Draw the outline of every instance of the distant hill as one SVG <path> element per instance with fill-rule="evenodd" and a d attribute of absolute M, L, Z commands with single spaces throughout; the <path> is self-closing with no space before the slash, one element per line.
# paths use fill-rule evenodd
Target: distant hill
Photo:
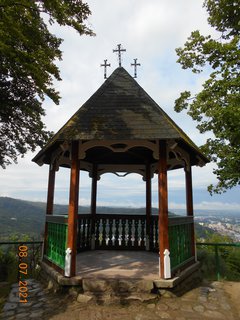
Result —
<path fill-rule="evenodd" d="M 34 202 L 15 199 L 7 197 L 0 197 L 0 240 L 5 240 L 10 238 L 8 237 L 15 235 L 21 238 L 21 235 L 25 234 L 36 239 L 40 239 L 42 237 L 44 230 L 46 204 L 42 202 Z M 108 213 L 115 214 L 119 213 L 126 214 L 145 214 L 145 208 L 122 208 L 102 207 L 98 207 L 98 213 Z M 213 233 L 212 229 L 205 228 L 196 223 L 196 232 L 198 236 L 204 238 L 207 233 Z M 54 205 L 54 214 L 66 214 L 68 211 L 68 205 Z M 79 207 L 79 213 L 89 213 L 90 211 L 89 207 Z M 154 207 L 152 210 L 152 214 L 157 214 L 158 210 Z"/>
<path fill-rule="evenodd" d="M 7 238 L 16 234 L 28 234 L 29 236 L 38 237 L 38 239 L 43 231 L 44 221 L 44 204 L 42 203 L 32 202 L 19 200 L 5 197 L 0 197 L 0 239 Z"/>

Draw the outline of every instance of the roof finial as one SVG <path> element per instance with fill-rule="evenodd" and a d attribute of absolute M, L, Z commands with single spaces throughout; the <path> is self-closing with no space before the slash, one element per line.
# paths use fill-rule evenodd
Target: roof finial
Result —
<path fill-rule="evenodd" d="M 137 63 L 137 59 L 138 58 L 134 59 L 134 63 L 131 64 L 131 66 L 134 66 L 134 78 L 137 78 L 137 66 L 141 66 L 141 64 L 139 63 Z"/>
<path fill-rule="evenodd" d="M 108 59 L 104 60 L 104 64 L 99 65 L 102 67 L 103 65 L 104 69 L 104 79 L 107 79 L 107 67 L 110 67 L 111 66 L 110 62 L 108 65 L 107 60 Z"/>
<path fill-rule="evenodd" d="M 126 52 L 126 49 L 121 49 L 121 44 L 118 44 L 117 47 L 117 49 L 114 49 L 113 52 L 118 52 L 119 66 L 120 68 L 121 66 L 121 54 L 122 52 Z"/>

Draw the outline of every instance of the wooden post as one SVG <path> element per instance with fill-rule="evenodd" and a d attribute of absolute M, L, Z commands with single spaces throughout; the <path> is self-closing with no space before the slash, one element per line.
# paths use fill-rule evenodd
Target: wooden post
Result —
<path fill-rule="evenodd" d="M 71 248 L 71 262 L 70 277 L 75 276 L 76 272 L 76 254 L 77 244 L 76 246 L 77 240 L 77 226 L 78 210 L 79 188 L 79 172 L 80 168 L 78 156 L 78 141 L 72 141 L 71 152 L 71 164 L 70 187 L 69 204 L 68 215 L 68 233 L 67 248 Z"/>
<path fill-rule="evenodd" d="M 97 193 L 97 164 L 94 163 L 93 166 L 92 176 L 92 180 L 91 199 L 91 218 L 92 222 L 91 227 L 91 249 L 94 250 L 95 248 L 95 227 L 96 211 Z"/>
<path fill-rule="evenodd" d="M 193 201 L 192 182 L 192 174 L 191 165 L 185 167 L 185 174 L 186 192 L 186 198 L 187 216 L 193 217 Z M 191 227 L 191 246 L 192 256 L 195 256 L 195 241 L 194 222 Z"/>
<path fill-rule="evenodd" d="M 55 184 L 55 174 L 56 170 L 55 169 L 55 165 L 51 164 L 50 163 L 49 170 L 48 188 L 47 201 L 46 214 L 51 215 L 53 214 L 54 194 Z"/>
<path fill-rule="evenodd" d="M 150 249 L 150 244 L 151 236 L 150 238 L 151 226 L 151 208 L 152 204 L 151 193 L 151 167 L 149 163 L 146 166 L 146 250 L 149 251 Z"/>
<path fill-rule="evenodd" d="M 46 212 L 46 217 L 47 219 L 47 215 L 52 215 L 53 213 L 54 198 L 55 180 L 55 172 L 56 172 L 54 164 L 50 164 L 49 167 L 48 187 L 47 199 Z M 44 243 L 44 254 L 46 254 L 47 247 L 48 231 L 48 225 L 46 220 L 45 222 Z"/>
<path fill-rule="evenodd" d="M 164 252 L 166 249 L 169 250 L 168 226 L 168 199 L 167 176 L 167 158 L 166 141 L 160 139 L 159 144 L 159 151 L 158 176 L 158 182 L 159 204 L 159 220 L 158 218 L 159 242 L 160 268 L 160 277 L 164 279 Z"/>

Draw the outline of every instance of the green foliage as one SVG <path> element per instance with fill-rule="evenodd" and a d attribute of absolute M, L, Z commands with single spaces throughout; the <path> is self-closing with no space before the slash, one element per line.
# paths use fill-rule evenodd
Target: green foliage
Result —
<path fill-rule="evenodd" d="M 17 278 L 17 260 L 12 250 L 7 251 L 9 252 L 4 252 L 2 249 L 0 252 L 0 282 L 2 281 L 6 281 L 15 282 Z"/>
<path fill-rule="evenodd" d="M 62 41 L 54 35 L 48 30 L 47 21 L 51 24 L 55 22 L 62 26 L 67 25 L 73 28 L 80 34 L 93 35 L 92 31 L 88 28 L 84 22 L 91 13 L 89 9 L 88 5 L 79 0 L 57 0 L 53 1 L 27 0 L 16 1 L 10 0 L 0 0 L 0 101 L 1 105 L 0 114 L 0 165 L 4 168 L 13 161 L 16 162 L 18 155 L 22 156 L 29 150 L 34 151 L 37 146 L 42 147 L 52 134 L 47 131 L 41 119 L 45 112 L 42 106 L 42 102 L 45 96 L 53 100 L 54 103 L 58 104 L 60 98 L 59 93 L 53 88 L 53 79 L 61 80 L 58 68 L 55 63 L 57 59 L 60 60 L 62 52 L 59 48 Z"/>
<path fill-rule="evenodd" d="M 217 232 L 212 229 L 207 227 L 208 226 L 203 226 L 198 223 L 195 222 L 194 226 L 195 228 L 195 236 L 198 242 L 202 242 L 204 238 L 204 242 L 205 240 L 206 239 L 208 238 L 213 234 Z"/>
<path fill-rule="evenodd" d="M 240 247 L 228 246 L 218 246 L 219 271 L 221 278 L 231 281 L 240 281 Z M 204 277 L 211 280 L 216 279 L 217 269 L 215 246 L 211 245 L 201 245 L 197 251 L 198 255 L 198 259 L 201 263 L 201 268 Z M 213 234 L 209 235 L 209 237 L 205 239 L 205 243 L 225 243 L 229 244 L 234 242 L 230 237 L 216 233 Z"/>
<path fill-rule="evenodd" d="M 226 259 L 227 269 L 228 267 L 228 272 L 230 276 L 229 278 L 232 280 L 236 280 L 240 281 L 240 248 L 233 248 L 229 253 Z"/>
<path fill-rule="evenodd" d="M 240 83 L 239 69 L 240 53 L 240 13 L 238 1 L 230 0 L 205 0 L 204 5 L 209 14 L 209 24 L 221 33 L 219 39 L 215 40 L 210 36 L 202 36 L 199 31 L 193 31 L 185 44 L 183 48 L 176 49 L 178 60 L 183 69 L 191 69 L 193 73 L 197 74 L 203 71 L 204 67 L 208 70 L 212 70 L 208 80 L 203 84 L 202 91 L 192 97 L 189 91 L 182 92 L 179 97 L 175 102 L 175 110 L 179 112 L 186 108 L 190 116 L 199 123 L 197 127 L 201 133 L 210 132 L 214 134 L 214 138 L 209 138 L 202 147 L 202 151 L 206 153 L 210 159 L 216 163 L 218 168 L 213 171 L 217 175 L 218 182 L 216 186 L 209 186 L 209 192 L 221 193 L 232 187 L 240 184 L 240 132 L 239 128 L 240 118 L 240 95 L 239 91 Z"/>
<path fill-rule="evenodd" d="M 11 288 L 11 284 L 16 282 L 17 276 L 17 262 L 16 258 L 12 253 L 7 251 L 0 247 L 0 314 L 10 292 Z"/>
<path fill-rule="evenodd" d="M 1 245 L 0 252 L 0 281 L 7 281 L 14 284 L 18 279 L 19 263 L 18 250 L 19 244 L 7 244 Z M 27 248 L 28 248 L 27 253 L 27 257 L 24 258 L 24 262 L 27 263 L 27 273 L 26 278 L 36 278 L 39 272 L 38 265 L 40 259 L 42 254 L 42 245 L 34 243 L 32 244 L 26 244 Z M 24 241 L 33 241 L 35 240 L 29 237 L 25 237 L 25 239 L 21 238 L 21 241 L 24 243 Z M 15 241 L 19 241 L 20 239 L 14 238 L 14 242 Z M 13 241 L 11 238 L 10 241 Z"/>

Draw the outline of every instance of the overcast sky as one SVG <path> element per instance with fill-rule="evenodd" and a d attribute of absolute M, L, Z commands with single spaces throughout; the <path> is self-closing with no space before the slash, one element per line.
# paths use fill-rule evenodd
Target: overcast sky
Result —
<path fill-rule="evenodd" d="M 207 74 L 193 75 L 190 71 L 182 70 L 180 65 L 176 63 L 177 58 L 175 48 L 182 46 L 192 31 L 198 29 L 204 34 L 214 33 L 207 24 L 207 15 L 200 0 L 113 0 L 89 0 L 88 3 L 93 15 L 89 18 L 89 24 L 95 33 L 96 37 L 79 36 L 75 31 L 55 25 L 51 27 L 52 32 L 65 40 L 61 47 L 63 54 L 63 60 L 58 63 L 61 73 L 62 81 L 54 84 L 62 97 L 60 106 L 56 106 L 47 98 L 44 103 L 47 114 L 44 120 L 48 129 L 56 132 L 97 89 L 103 82 L 103 69 L 99 66 L 107 58 L 112 67 L 108 69 L 108 76 L 118 67 L 117 55 L 112 51 L 120 42 L 127 51 L 124 53 L 122 66 L 132 75 L 134 71 L 130 65 L 135 57 L 142 64 L 138 71 L 138 82 L 145 90 L 191 138 L 198 145 L 203 144 L 207 136 L 198 134 L 196 125 L 186 113 L 177 114 L 174 110 L 174 101 L 179 95 L 181 91 L 188 90 L 198 93 Z M 20 159 L 17 165 L 8 166 L 5 170 L 1 169 L 0 196 L 5 196 L 36 201 L 46 201 L 48 166 L 40 167 L 30 161 L 37 152 L 28 154 L 24 159 Z M 131 174 L 124 178 L 119 178 L 111 174 L 104 174 L 98 185 L 98 205 L 107 205 L 140 207 L 145 205 L 145 184 L 139 175 Z M 203 168 L 197 167 L 193 169 L 193 180 L 195 209 L 240 210 L 239 188 L 235 188 L 222 195 L 209 196 L 206 186 L 217 181 L 212 173 L 213 164 L 209 164 Z M 185 192 L 184 175 L 182 169 L 169 173 L 169 209 L 180 208 L 185 208 Z M 56 177 L 56 186 L 55 203 L 68 203 L 69 170 L 61 168 Z M 80 204 L 88 205 L 90 201 L 90 179 L 86 173 L 81 173 L 80 182 Z M 157 206 L 157 177 L 153 178 L 153 205 Z"/>

